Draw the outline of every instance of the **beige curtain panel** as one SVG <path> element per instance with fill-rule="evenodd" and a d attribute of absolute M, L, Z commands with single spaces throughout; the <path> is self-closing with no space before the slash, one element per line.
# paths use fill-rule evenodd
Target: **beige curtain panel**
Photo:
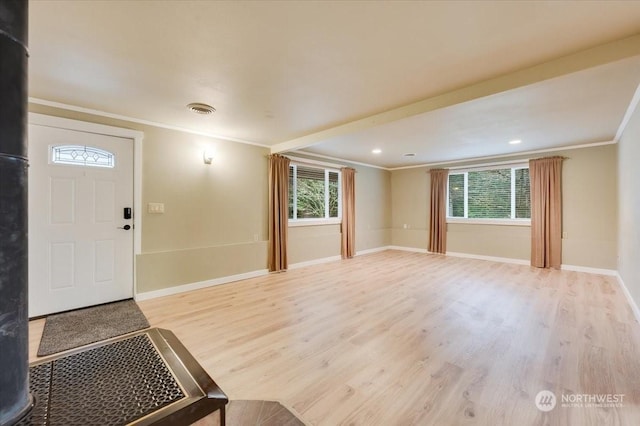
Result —
<path fill-rule="evenodd" d="M 531 210 L 531 265 L 535 267 L 560 269 L 562 261 L 562 243 L 561 239 L 562 233 L 562 169 L 563 157 L 550 157 L 530 160 L 529 164 L 530 178 Z"/>
<path fill-rule="evenodd" d="M 341 245 L 341 254 L 343 259 L 352 258 L 355 254 L 355 170 L 351 168 L 342 168 L 342 222 Z"/>
<path fill-rule="evenodd" d="M 288 266 L 287 255 L 288 225 L 289 172 L 290 160 L 286 157 L 277 154 L 269 156 L 269 233 L 268 266 L 270 272 L 286 270 Z"/>
<path fill-rule="evenodd" d="M 429 171 L 430 175 L 430 208 L 429 231 L 429 235 L 428 252 L 446 254 L 446 194 L 448 174 L 448 169 L 433 169 Z"/>

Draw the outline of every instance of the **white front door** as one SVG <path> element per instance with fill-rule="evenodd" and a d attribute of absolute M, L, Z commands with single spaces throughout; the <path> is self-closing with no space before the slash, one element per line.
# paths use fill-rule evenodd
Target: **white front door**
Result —
<path fill-rule="evenodd" d="M 125 219 L 125 208 L 133 208 L 133 141 L 129 139 L 45 126 L 29 124 L 29 317 L 37 316 L 129 298 L 133 297 L 133 224 L 132 215 Z"/>

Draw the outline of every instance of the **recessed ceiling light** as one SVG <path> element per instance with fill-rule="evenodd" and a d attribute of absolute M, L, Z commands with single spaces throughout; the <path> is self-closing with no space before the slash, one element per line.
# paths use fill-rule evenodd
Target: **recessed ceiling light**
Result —
<path fill-rule="evenodd" d="M 372 152 L 374 154 L 379 154 L 383 151 L 380 149 L 373 149 Z"/>
<path fill-rule="evenodd" d="M 417 154 L 413 153 L 406 153 L 402 155 L 405 157 L 413 157 Z"/>
<path fill-rule="evenodd" d="M 187 105 L 187 108 L 194 113 L 206 115 L 211 114 L 217 110 L 214 107 L 207 104 L 201 103 L 191 103 Z"/>
<path fill-rule="evenodd" d="M 520 144 L 521 142 L 521 140 L 512 140 L 508 142 L 510 143 L 509 144 L 513 145 Z"/>

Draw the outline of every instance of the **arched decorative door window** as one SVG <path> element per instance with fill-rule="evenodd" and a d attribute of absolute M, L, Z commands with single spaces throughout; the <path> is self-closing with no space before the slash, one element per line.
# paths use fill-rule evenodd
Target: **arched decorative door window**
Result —
<path fill-rule="evenodd" d="M 113 168 L 115 165 L 115 158 L 114 154 L 102 149 L 88 146 L 68 145 L 61 145 L 51 147 L 51 159 L 52 163 L 59 164 L 84 166 L 93 167 L 102 167 Z"/>

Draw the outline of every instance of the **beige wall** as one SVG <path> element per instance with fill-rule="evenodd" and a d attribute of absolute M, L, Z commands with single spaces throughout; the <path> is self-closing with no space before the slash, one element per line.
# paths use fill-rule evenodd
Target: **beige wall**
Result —
<path fill-rule="evenodd" d="M 448 224 L 447 237 L 447 252 L 471 254 L 497 257 L 510 258 L 529 261 L 530 257 L 530 234 L 531 230 L 529 226 L 487 225 L 463 224 Z"/>
<path fill-rule="evenodd" d="M 391 173 L 385 170 L 351 164 L 347 162 L 340 162 L 341 165 L 347 165 L 356 169 L 356 250 L 360 251 L 387 246 L 391 243 Z M 340 256 L 340 225 L 321 225 L 313 226 L 289 227 L 289 264 L 310 261 L 321 258 Z M 296 152 L 295 157 L 305 157 Z"/>
<path fill-rule="evenodd" d="M 559 153 L 569 158 L 563 165 L 563 231 L 567 234 L 567 238 L 563 239 L 563 264 L 617 270 L 617 230 L 618 226 L 617 163 L 617 145 L 608 145 L 600 147 L 568 151 Z"/>
<path fill-rule="evenodd" d="M 618 271 L 636 304 L 640 306 L 640 174 L 640 169 L 638 165 L 640 161 L 640 108 L 636 108 L 620 140 L 618 150 L 618 191 L 619 205 L 618 216 L 619 220 L 618 237 Z"/>
<path fill-rule="evenodd" d="M 374 168 L 352 165 L 357 170 L 356 177 L 356 250 L 361 251 L 390 245 L 391 239 L 391 172 Z"/>
<path fill-rule="evenodd" d="M 302 226 L 289 227 L 288 246 L 288 258 L 290 265 L 329 257 L 339 256 L 341 240 L 340 225 L 334 225 Z"/>
<path fill-rule="evenodd" d="M 429 176 L 425 168 L 416 168 L 412 169 L 392 171 L 391 182 L 392 204 L 392 245 L 405 247 L 426 249 L 428 238 L 429 196 L 429 187 L 430 183 Z"/>
<path fill-rule="evenodd" d="M 254 271 L 266 269 L 267 236 L 267 149 L 157 128 L 144 128 L 145 138 L 143 148 L 143 208 L 149 202 L 165 203 L 165 213 L 161 215 L 142 212 L 142 252 L 137 259 L 137 291 L 142 292 Z M 214 149 L 215 157 L 212 165 L 204 165 L 201 155 L 206 146 Z"/>
<path fill-rule="evenodd" d="M 136 259 L 137 292 L 140 293 L 266 269 L 268 231 L 267 226 L 268 193 L 267 178 L 267 148 L 215 139 L 167 129 L 39 105 L 30 103 L 29 110 L 33 112 L 143 131 L 142 212 L 135 212 L 141 214 L 142 234 L 142 252 Z M 382 170 L 357 166 L 356 189 L 357 250 L 361 250 L 388 245 L 390 241 L 390 173 Z M 319 259 L 340 254 L 340 226 L 325 226 L 290 228 L 290 263 Z M 148 214 L 145 207 L 149 202 L 165 203 L 165 214 Z M 216 154 L 212 165 L 205 165 L 201 157 L 205 147 L 213 148 Z"/>
<path fill-rule="evenodd" d="M 617 220 L 616 165 L 617 157 L 615 144 L 597 147 L 570 150 L 550 153 L 545 155 L 562 155 L 569 158 L 563 165 L 563 229 L 567 236 L 563 241 L 563 264 L 596 268 L 616 269 Z M 429 176 L 425 168 L 392 171 L 392 245 L 426 249 L 428 236 Z M 447 241 L 447 251 L 478 255 L 530 260 L 530 228 L 521 226 L 460 224 L 448 224 Z M 403 228 L 406 223 L 409 229 Z"/>

